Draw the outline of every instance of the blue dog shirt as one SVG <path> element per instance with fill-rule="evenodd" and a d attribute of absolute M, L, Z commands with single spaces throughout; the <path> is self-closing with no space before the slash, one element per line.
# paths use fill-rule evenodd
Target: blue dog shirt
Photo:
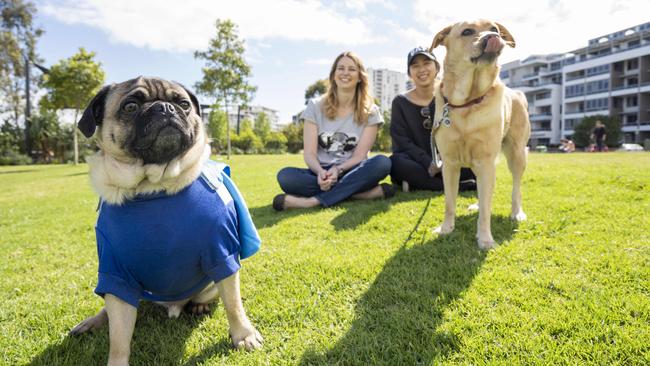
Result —
<path fill-rule="evenodd" d="M 152 301 L 174 301 L 188 298 L 197 293 L 211 282 L 217 282 L 237 272 L 240 267 L 240 259 L 250 256 L 258 250 L 260 241 L 243 199 L 228 176 L 229 170 L 226 165 L 208 161 L 205 166 L 200 177 L 175 195 L 162 193 L 138 196 L 118 206 L 102 202 L 96 228 L 97 245 L 99 260 L 98 282 L 95 292 L 102 296 L 108 292 L 137 308 L 141 298 Z"/>

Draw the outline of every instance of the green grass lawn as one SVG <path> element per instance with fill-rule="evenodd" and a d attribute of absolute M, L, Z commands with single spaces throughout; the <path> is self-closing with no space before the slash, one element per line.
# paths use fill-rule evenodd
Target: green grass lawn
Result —
<path fill-rule="evenodd" d="M 523 185 L 524 207 L 529 220 L 518 225 L 508 220 L 511 182 L 504 158 L 499 163 L 492 221 L 493 235 L 500 246 L 488 252 L 479 251 L 474 238 L 477 216 L 465 208 L 477 200 L 471 193 L 460 196 L 456 229 L 450 236 L 438 237 L 431 231 L 442 221 L 444 196 L 430 192 L 400 193 L 390 200 L 347 202 L 333 208 L 275 213 L 269 204 L 279 189 L 274 176 L 283 165 L 303 166 L 301 156 L 235 156 L 231 161 L 233 177 L 246 198 L 264 243 L 259 253 L 242 263 L 242 291 L 248 315 L 266 339 L 263 350 L 250 353 L 230 349 L 225 313 L 219 304 L 210 315 L 197 318 L 184 313 L 179 319 L 168 320 L 162 306 L 142 304 L 132 344 L 132 365 L 384 364 L 388 365 L 439 364 L 610 364 L 635 365 L 650 364 L 650 153 L 531 154 Z M 97 269 L 94 228 L 97 200 L 89 185 L 86 165 L 0 167 L 0 365 L 93 365 L 105 363 L 108 350 L 108 328 L 76 338 L 67 337 L 68 329 L 100 309 L 104 301 L 93 293 Z"/>

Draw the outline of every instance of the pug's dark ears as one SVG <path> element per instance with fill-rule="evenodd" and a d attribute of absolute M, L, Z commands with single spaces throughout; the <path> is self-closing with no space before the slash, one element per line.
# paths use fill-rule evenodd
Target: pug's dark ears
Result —
<path fill-rule="evenodd" d="M 434 48 L 435 48 L 441 44 L 444 43 L 445 38 L 449 35 L 453 26 L 454 25 L 449 25 L 437 33 L 434 38 L 431 46 L 429 50 L 430 53 Z"/>
<path fill-rule="evenodd" d="M 516 43 L 513 36 L 512 35 L 504 26 L 497 22 L 494 23 L 498 26 L 499 33 L 502 39 L 505 40 L 507 45 L 513 48 L 515 47 Z"/>
<path fill-rule="evenodd" d="M 179 83 L 180 86 L 183 87 L 183 88 L 189 96 L 195 108 L 197 114 L 201 117 L 201 110 L 199 102 L 196 96 L 187 88 L 181 84 Z"/>
<path fill-rule="evenodd" d="M 80 120 L 79 120 L 77 125 L 79 129 L 84 135 L 85 137 L 90 138 L 95 132 L 97 125 L 100 125 L 103 119 L 104 114 L 106 97 L 110 89 L 110 86 L 105 86 L 92 99 L 84 111 Z"/>

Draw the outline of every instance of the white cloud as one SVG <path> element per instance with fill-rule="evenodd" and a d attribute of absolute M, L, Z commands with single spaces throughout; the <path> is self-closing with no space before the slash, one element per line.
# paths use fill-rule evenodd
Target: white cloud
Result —
<path fill-rule="evenodd" d="M 216 19 L 232 19 L 239 27 L 240 37 L 251 40 L 267 40 L 279 38 L 295 41 L 311 41 L 350 46 L 379 42 L 380 38 L 374 37 L 370 30 L 361 19 L 337 12 L 314 0 L 237 1 L 219 2 L 204 0 L 168 1 L 144 0 L 86 0 L 80 1 L 62 0 L 48 2 L 41 6 L 42 12 L 68 24 L 83 24 L 99 28 L 108 33 L 112 41 L 151 49 L 184 52 L 205 48 L 210 38 L 214 36 L 214 23 Z"/>
<path fill-rule="evenodd" d="M 381 69 L 386 69 L 403 72 L 406 72 L 406 53 L 403 58 L 401 57 L 388 57 L 390 56 L 372 57 L 364 60 L 364 64 L 366 68 Z"/>
<path fill-rule="evenodd" d="M 333 59 L 320 58 L 318 59 L 309 59 L 305 60 L 305 63 L 311 65 L 330 65 L 333 63 Z"/>
<path fill-rule="evenodd" d="M 344 4 L 347 8 L 352 9 L 358 11 L 366 11 L 368 6 L 380 5 L 385 8 L 393 11 L 397 7 L 392 3 L 385 0 L 344 0 Z"/>
<path fill-rule="evenodd" d="M 482 18 L 494 20 L 504 25 L 513 34 L 517 44 L 517 48 L 506 50 L 501 60 L 505 61 L 521 59 L 533 54 L 542 54 L 567 52 L 587 45 L 588 40 L 648 21 L 647 16 L 650 6 L 647 0 L 607 0 L 599 2 L 568 0 L 530 1 L 508 0 L 496 2 L 480 1 L 447 2 L 444 6 L 429 0 L 415 0 L 414 7 L 415 20 L 433 36 L 439 30 L 458 21 Z"/>

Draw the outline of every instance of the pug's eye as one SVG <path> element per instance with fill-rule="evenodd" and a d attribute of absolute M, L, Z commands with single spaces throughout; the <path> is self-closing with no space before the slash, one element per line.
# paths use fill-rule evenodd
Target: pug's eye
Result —
<path fill-rule="evenodd" d="M 191 106 L 189 102 L 185 101 L 181 101 L 180 103 L 179 101 L 179 106 L 184 110 L 188 110 L 190 107 Z"/>
<path fill-rule="evenodd" d="M 499 33 L 497 28 L 495 27 L 491 27 L 493 28 L 490 28 L 491 33 L 492 32 Z"/>
<path fill-rule="evenodd" d="M 463 31 L 461 34 L 463 36 L 470 36 L 474 34 L 476 32 L 473 29 L 469 28 L 468 28 L 464 30 Z"/>
<path fill-rule="evenodd" d="M 137 103 L 133 102 L 128 102 L 130 103 L 126 103 L 123 107 L 123 110 L 128 113 L 132 113 L 136 111 L 139 107 Z"/>

